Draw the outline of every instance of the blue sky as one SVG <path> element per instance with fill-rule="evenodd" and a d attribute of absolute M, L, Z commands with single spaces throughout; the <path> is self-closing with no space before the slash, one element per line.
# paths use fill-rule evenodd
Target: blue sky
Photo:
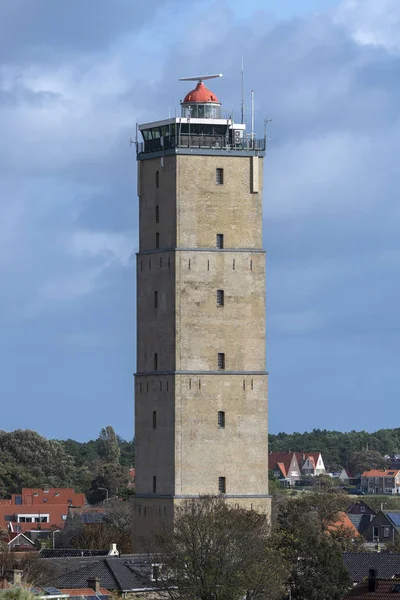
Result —
<path fill-rule="evenodd" d="M 400 375 L 398 364 L 400 333 L 398 310 L 400 291 L 399 185 L 400 119 L 400 3 L 396 0 L 250 0 L 246 2 L 235 0 L 148 0 L 140 5 L 129 0 L 89 0 L 73 3 L 68 0 L 16 0 L 0 3 L 0 268 L 2 287 L 0 298 L 1 429 L 32 428 L 49 437 L 84 439 L 96 437 L 101 427 L 110 424 L 126 439 L 133 436 L 133 373 L 135 369 L 135 287 L 134 254 L 137 248 L 136 156 L 129 143 L 137 122 L 167 117 L 188 89 L 177 78 L 200 71 L 225 73 L 212 87 L 227 108 L 240 108 L 240 61 L 244 56 L 246 90 L 255 89 L 258 131 L 265 115 L 272 117 L 265 168 L 264 222 L 268 267 L 268 367 L 270 374 L 270 431 L 301 431 L 314 428 L 367 429 L 395 426 Z"/>

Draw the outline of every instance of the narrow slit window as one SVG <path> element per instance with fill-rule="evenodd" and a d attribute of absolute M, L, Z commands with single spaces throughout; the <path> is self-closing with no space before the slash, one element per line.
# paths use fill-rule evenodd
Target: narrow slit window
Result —
<path fill-rule="evenodd" d="M 142 383 L 140 383 L 139 386 L 139 392 L 142 393 Z"/>
<path fill-rule="evenodd" d="M 149 259 L 148 263 L 148 267 L 150 271 L 151 269 L 151 259 Z"/>
<path fill-rule="evenodd" d="M 233 270 L 235 270 L 235 264 L 236 266 L 235 259 L 233 259 L 233 263 L 232 264 Z"/>
<path fill-rule="evenodd" d="M 157 427 L 157 412 L 155 411 L 153 411 L 153 429 L 156 429 Z"/>
<path fill-rule="evenodd" d="M 157 371 L 158 369 L 158 354 L 156 353 L 154 353 L 154 370 Z"/>
<path fill-rule="evenodd" d="M 218 411 L 218 428 L 225 428 L 225 412 L 223 411 Z"/>
<path fill-rule="evenodd" d="M 155 221 L 158 225 L 159 221 L 159 205 L 156 205 L 155 208 Z"/>
<path fill-rule="evenodd" d="M 189 389 L 191 389 L 192 385 L 192 381 L 193 380 L 189 379 Z"/>
<path fill-rule="evenodd" d="M 253 390 L 253 378 L 251 381 L 251 390 Z"/>
<path fill-rule="evenodd" d="M 250 261 L 250 270 L 253 270 L 253 262 L 251 258 Z"/>
<path fill-rule="evenodd" d="M 210 262 L 208 259 L 207 264 L 207 270 L 211 269 L 210 268 Z"/>
<path fill-rule="evenodd" d="M 147 381 L 146 386 L 146 390 L 148 393 L 149 389 L 149 384 Z"/>
<path fill-rule="evenodd" d="M 225 368 L 225 354 L 223 353 L 218 353 L 218 369 L 220 370 L 224 370 Z"/>
<path fill-rule="evenodd" d="M 141 260 L 140 263 L 140 269 L 142 272 L 143 268 L 143 260 Z"/>
<path fill-rule="evenodd" d="M 220 249 L 223 249 L 224 247 L 224 238 L 223 234 L 217 234 L 216 237 L 216 247 Z"/>
<path fill-rule="evenodd" d="M 224 477 L 219 477 L 218 480 L 218 490 L 220 494 L 222 494 L 226 493 L 226 478 Z"/>
<path fill-rule="evenodd" d="M 160 257 L 159 262 L 160 270 L 162 267 L 162 257 Z"/>
<path fill-rule="evenodd" d="M 159 382 L 159 388 L 161 392 L 162 390 L 162 386 L 163 388 L 162 383 L 162 381 Z"/>
<path fill-rule="evenodd" d="M 224 181 L 224 175 L 223 168 L 216 168 L 216 184 L 219 185 L 223 185 Z"/>
<path fill-rule="evenodd" d="M 155 180 L 156 188 L 159 188 L 159 171 L 156 171 L 155 176 Z"/>
<path fill-rule="evenodd" d="M 246 388 L 246 383 L 244 379 L 243 381 L 243 390 L 247 389 Z"/>
<path fill-rule="evenodd" d="M 160 246 L 160 236 L 159 232 L 156 232 L 156 238 L 155 245 L 156 243 L 156 248 L 159 248 Z"/>
<path fill-rule="evenodd" d="M 169 391 L 169 383 L 167 380 L 166 385 L 166 391 Z"/>
<path fill-rule="evenodd" d="M 170 268 L 170 264 L 171 260 L 170 262 L 170 257 L 168 257 L 168 268 Z"/>
<path fill-rule="evenodd" d="M 188 263 L 188 268 L 190 271 L 191 267 L 191 261 L 189 258 Z"/>
<path fill-rule="evenodd" d="M 158 291 L 154 291 L 154 308 L 158 309 Z"/>
<path fill-rule="evenodd" d="M 156 476 L 153 476 L 153 493 L 156 493 L 157 489 L 157 481 Z"/>
<path fill-rule="evenodd" d="M 199 391 L 201 388 L 201 381 L 199 378 L 198 385 Z"/>
<path fill-rule="evenodd" d="M 224 306 L 224 290 L 217 290 L 217 306 Z"/>

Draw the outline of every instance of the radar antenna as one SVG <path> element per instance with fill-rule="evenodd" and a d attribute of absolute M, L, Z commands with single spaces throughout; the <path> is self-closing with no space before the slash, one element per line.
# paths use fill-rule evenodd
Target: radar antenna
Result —
<path fill-rule="evenodd" d="M 210 79 L 219 78 L 223 76 L 223 74 L 211 74 L 213 75 L 196 76 L 186 77 L 182 77 L 178 80 L 181 81 L 196 81 L 201 82 L 201 81 Z"/>

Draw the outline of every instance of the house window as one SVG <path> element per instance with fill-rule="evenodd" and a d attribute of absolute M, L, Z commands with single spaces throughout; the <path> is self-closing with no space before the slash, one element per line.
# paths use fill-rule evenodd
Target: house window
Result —
<path fill-rule="evenodd" d="M 156 171 L 155 176 L 155 182 L 156 188 L 159 188 L 159 171 Z"/>
<path fill-rule="evenodd" d="M 218 353 L 218 369 L 220 370 L 224 370 L 225 368 L 225 354 L 223 353 Z"/>
<path fill-rule="evenodd" d="M 15 504 L 18 505 L 22 505 L 22 496 L 15 496 Z"/>
<path fill-rule="evenodd" d="M 159 205 L 156 205 L 155 210 L 155 222 L 158 223 L 159 223 Z"/>
<path fill-rule="evenodd" d="M 153 493 L 156 493 L 157 489 L 157 483 L 156 476 L 153 476 L 153 483 L 152 490 L 153 488 Z"/>
<path fill-rule="evenodd" d="M 254 269 L 253 268 L 253 262 L 254 261 L 250 260 L 250 270 Z"/>
<path fill-rule="evenodd" d="M 383 537 L 385 538 L 389 538 L 390 536 L 390 528 L 386 526 L 383 526 Z"/>
<path fill-rule="evenodd" d="M 224 304 L 224 290 L 217 290 L 217 306 L 223 306 Z"/>
<path fill-rule="evenodd" d="M 156 564 L 152 564 L 151 567 L 151 580 L 154 581 L 159 581 L 161 572 L 160 565 Z"/>
<path fill-rule="evenodd" d="M 220 494 L 226 493 L 226 478 L 224 477 L 219 477 L 218 482 L 218 490 Z"/>
<path fill-rule="evenodd" d="M 374 540 L 375 538 L 379 538 L 379 527 L 377 526 L 373 526 L 373 536 Z"/>
<path fill-rule="evenodd" d="M 157 425 L 157 415 L 156 411 L 153 411 L 153 429 L 156 429 Z"/>
<path fill-rule="evenodd" d="M 216 247 L 220 249 L 223 249 L 224 247 L 224 238 L 223 234 L 217 234 L 216 237 Z"/>
<path fill-rule="evenodd" d="M 223 185 L 224 181 L 224 176 L 223 169 L 221 168 L 216 168 L 216 184 L 219 185 Z"/>
<path fill-rule="evenodd" d="M 365 512 L 365 507 L 361 506 L 360 508 L 360 512 L 363 512 L 361 513 Z"/>
<path fill-rule="evenodd" d="M 223 411 L 218 411 L 218 427 L 221 428 L 225 428 L 225 412 Z"/>
<path fill-rule="evenodd" d="M 158 291 L 154 291 L 154 308 L 158 309 Z"/>
<path fill-rule="evenodd" d="M 159 248 L 159 232 L 156 232 L 156 248 Z"/>
<path fill-rule="evenodd" d="M 157 371 L 158 369 L 158 354 L 156 353 L 154 353 L 154 370 Z"/>

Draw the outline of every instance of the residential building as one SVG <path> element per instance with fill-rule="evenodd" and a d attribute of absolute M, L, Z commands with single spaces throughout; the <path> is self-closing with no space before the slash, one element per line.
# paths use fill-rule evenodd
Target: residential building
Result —
<path fill-rule="evenodd" d="M 184 500 L 206 494 L 221 494 L 230 502 L 269 514 L 271 501 L 268 492 L 268 430 L 265 319 L 265 253 L 262 242 L 262 202 L 264 142 L 246 134 L 245 126 L 222 114 L 220 102 L 200 77 L 196 88 L 188 93 L 181 105 L 181 116 L 138 126 L 144 141 L 137 143 L 139 214 L 139 251 L 137 255 L 137 370 L 135 378 L 135 449 L 134 544 L 137 551 L 150 546 L 159 532 L 172 526 L 175 511 Z"/>
<path fill-rule="evenodd" d="M 0 500 L 0 527 L 4 528 L 13 533 L 25 533 L 31 538 L 35 537 L 34 532 L 41 532 L 54 530 L 63 528 L 70 508 L 74 506 L 84 506 L 85 502 L 85 498 L 84 494 L 74 492 L 73 488 L 50 488 L 40 489 L 24 488 L 20 494 L 13 494 L 11 499 L 4 500 Z"/>
<path fill-rule="evenodd" d="M 293 486 L 295 482 L 301 477 L 300 469 L 295 452 L 270 452 L 268 458 L 268 468 L 273 471 L 274 474 L 278 479 L 286 481 L 288 485 Z"/>
<path fill-rule="evenodd" d="M 315 476 L 325 474 L 326 470 L 322 456 L 320 452 L 296 452 L 296 456 L 301 472 L 301 476 Z"/>
<path fill-rule="evenodd" d="M 400 553 L 382 553 L 369 551 L 367 552 L 347 552 L 343 553 L 343 561 L 349 573 L 352 582 L 356 584 L 368 577 L 370 569 L 374 569 L 378 572 L 379 576 L 385 579 L 390 579 L 400 575 Z"/>
<path fill-rule="evenodd" d="M 114 594 L 119 594 L 126 598 L 134 598 L 138 597 L 145 600 L 149 597 L 153 598 L 154 592 L 157 588 L 152 577 L 152 565 L 144 555 L 124 555 L 119 558 L 115 557 L 102 557 L 98 556 L 74 558 L 61 557 L 57 559 L 46 558 L 42 560 L 47 561 L 59 572 L 47 584 L 68 593 L 77 596 L 79 591 L 94 586 L 88 583 L 96 579 L 96 586 L 104 586 Z"/>
<path fill-rule="evenodd" d="M 357 501 L 348 508 L 346 512 L 349 518 L 360 534 L 363 534 L 369 524 L 374 518 L 376 514 L 365 502 L 361 501 Z"/>
<path fill-rule="evenodd" d="M 400 578 L 390 579 L 384 579 L 378 578 L 378 574 L 374 569 L 370 569 L 368 578 L 359 583 L 354 587 L 346 592 L 342 597 L 342 600 L 362 600 L 366 599 L 387 600 L 392 600 L 397 597 L 400 598 Z"/>
<path fill-rule="evenodd" d="M 363 535 L 367 541 L 377 543 L 393 542 L 398 538 L 400 531 L 400 511 L 389 510 L 387 511 L 381 511 L 372 519 L 363 533 Z"/>
<path fill-rule="evenodd" d="M 363 472 L 361 479 L 361 488 L 364 493 L 375 494 L 400 494 L 400 470 L 371 470 Z"/>

